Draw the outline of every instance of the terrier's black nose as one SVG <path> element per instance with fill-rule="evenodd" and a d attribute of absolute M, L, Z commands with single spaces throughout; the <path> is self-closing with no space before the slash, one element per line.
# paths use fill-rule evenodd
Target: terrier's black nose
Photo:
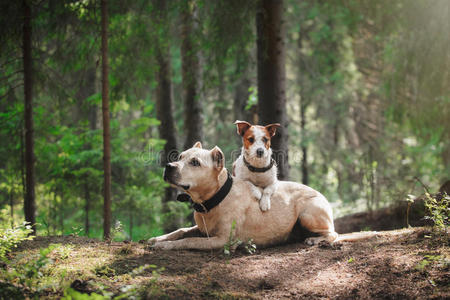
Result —
<path fill-rule="evenodd" d="M 262 157 L 264 153 L 264 149 L 260 148 L 259 147 L 256 151 L 256 153 L 258 157 Z"/>

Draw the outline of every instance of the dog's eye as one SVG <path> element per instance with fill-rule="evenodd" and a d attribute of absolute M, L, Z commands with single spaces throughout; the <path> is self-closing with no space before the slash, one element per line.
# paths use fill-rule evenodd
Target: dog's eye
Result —
<path fill-rule="evenodd" d="M 254 139 L 255 138 L 251 137 L 249 139 L 248 137 L 248 141 L 251 143 L 254 143 Z"/>
<path fill-rule="evenodd" d="M 266 143 L 268 142 L 268 138 L 264 137 L 263 138 L 263 142 Z"/>
<path fill-rule="evenodd" d="M 182 160 L 182 155 L 180 155 L 178 159 L 178 160 Z"/>
<path fill-rule="evenodd" d="M 195 158 L 190 161 L 190 165 L 195 166 L 193 167 L 197 167 L 200 166 L 200 162 L 196 159 Z"/>

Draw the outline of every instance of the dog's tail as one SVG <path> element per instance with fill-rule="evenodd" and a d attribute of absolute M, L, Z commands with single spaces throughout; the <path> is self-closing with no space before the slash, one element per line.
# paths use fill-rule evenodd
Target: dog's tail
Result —
<path fill-rule="evenodd" d="M 334 242 L 348 241 L 349 242 L 358 241 L 368 239 L 374 237 L 378 235 L 378 232 L 374 231 L 366 231 L 362 232 L 356 232 L 343 234 L 339 234 L 335 241 Z"/>

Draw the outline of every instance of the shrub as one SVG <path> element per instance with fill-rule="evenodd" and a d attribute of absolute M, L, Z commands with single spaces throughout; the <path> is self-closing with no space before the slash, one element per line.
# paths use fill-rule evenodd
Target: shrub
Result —
<path fill-rule="evenodd" d="M 21 242 L 25 240 L 30 240 L 34 238 L 34 237 L 30 235 L 32 233 L 32 229 L 30 224 L 25 222 L 21 225 L 14 228 L 0 228 L 0 259 L 5 262 L 6 258 L 6 254 L 10 252 L 14 248 Z"/>
<path fill-rule="evenodd" d="M 450 196 L 445 193 L 440 195 L 440 193 L 435 196 L 433 196 L 428 193 L 426 193 L 425 201 L 426 213 L 427 214 L 425 218 L 433 221 L 435 227 L 440 229 L 444 229 L 449 226 L 450 204 Z"/>

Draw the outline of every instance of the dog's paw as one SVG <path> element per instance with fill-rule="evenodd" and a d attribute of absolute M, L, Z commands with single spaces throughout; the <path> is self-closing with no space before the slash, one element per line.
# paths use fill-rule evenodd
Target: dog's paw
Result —
<path fill-rule="evenodd" d="M 311 238 L 307 238 L 305 241 L 305 244 L 312 246 L 318 244 L 320 240 L 319 240 L 315 237 L 309 237 Z"/>
<path fill-rule="evenodd" d="M 260 209 L 265 212 L 266 210 L 267 212 L 270 208 L 270 198 L 265 195 L 263 195 L 261 199 L 259 205 L 260 203 Z"/>
<path fill-rule="evenodd" d="M 165 241 L 167 242 L 157 242 L 152 245 L 149 245 L 149 247 L 150 249 L 169 250 L 173 249 L 173 243 L 169 241 Z"/>
<path fill-rule="evenodd" d="M 157 242 L 157 238 L 155 237 L 151 238 L 146 241 L 147 246 L 151 246 L 155 244 Z"/>
<path fill-rule="evenodd" d="M 254 186 L 252 188 L 252 194 L 254 198 L 255 196 L 255 199 L 259 201 L 262 198 L 263 194 L 261 188 Z"/>

